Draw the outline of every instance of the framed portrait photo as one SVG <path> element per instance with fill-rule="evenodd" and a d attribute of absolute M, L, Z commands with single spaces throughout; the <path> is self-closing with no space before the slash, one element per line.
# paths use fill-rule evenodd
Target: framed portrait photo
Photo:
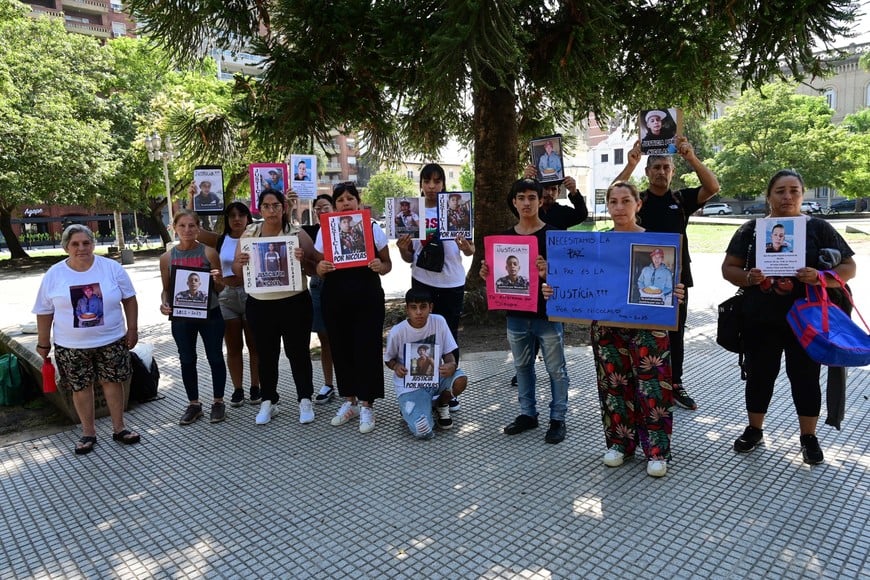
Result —
<path fill-rule="evenodd" d="M 198 319 L 203 320 L 208 317 L 209 299 L 211 287 L 210 269 L 179 266 L 172 266 L 170 273 L 170 305 L 172 310 L 171 317 L 176 318 Z"/>
<path fill-rule="evenodd" d="M 461 234 L 465 237 L 471 239 L 473 234 L 473 217 L 472 192 L 443 192 L 438 194 L 438 220 L 439 236 L 443 239 L 452 239 Z"/>
<path fill-rule="evenodd" d="M 490 273 L 486 281 L 488 309 L 493 310 L 510 310 L 536 312 L 538 307 L 538 297 L 539 279 L 535 261 L 538 255 L 537 239 L 533 236 L 509 236 L 500 235 L 484 237 L 485 254 Z"/>
<path fill-rule="evenodd" d="M 639 134 L 642 155 L 673 155 L 677 153 L 675 142 L 677 136 L 682 133 L 682 111 L 674 107 L 661 107 L 656 109 L 642 110 L 639 115 L 638 120 Z"/>
<path fill-rule="evenodd" d="M 297 154 L 292 154 L 289 170 L 291 177 L 291 188 L 300 200 L 314 200 L 317 195 L 317 159 L 315 155 Z"/>
<path fill-rule="evenodd" d="M 767 276 L 793 276 L 796 271 L 806 266 L 806 224 L 807 220 L 805 216 L 797 217 L 763 218 L 756 219 L 756 238 L 758 242 L 755 249 L 756 267 L 761 269 Z"/>
<path fill-rule="evenodd" d="M 370 211 L 366 209 L 324 214 L 320 215 L 321 233 L 323 238 L 324 258 L 333 263 L 336 269 L 365 266 L 374 259 L 375 253 Z"/>
<path fill-rule="evenodd" d="M 259 214 L 258 201 L 262 193 L 271 191 L 280 193 L 286 196 L 289 181 L 288 166 L 282 163 L 258 163 L 249 165 L 249 179 L 251 195 L 251 200 L 250 207 L 252 212 Z"/>
<path fill-rule="evenodd" d="M 208 215 L 222 214 L 224 207 L 224 187 L 222 166 L 197 166 L 193 173 L 193 180 L 196 191 L 193 197 L 193 209 L 197 214 Z"/>
<path fill-rule="evenodd" d="M 410 197 L 395 198 L 391 197 L 386 199 L 385 210 L 385 219 L 388 239 L 396 239 L 401 236 L 407 234 L 413 239 L 420 239 L 425 237 L 425 207 L 422 202 L 423 198 Z M 420 207 L 423 207 L 423 215 L 421 219 Z"/>
<path fill-rule="evenodd" d="M 274 237 L 244 237 L 239 240 L 240 251 L 249 254 L 249 261 L 243 268 L 243 277 L 245 285 L 245 291 L 250 294 L 283 291 L 300 291 L 304 289 L 301 265 L 294 255 L 295 248 L 299 247 L 298 236 L 276 236 Z"/>
<path fill-rule="evenodd" d="M 537 178 L 540 183 L 561 183 L 564 179 L 564 165 L 563 160 L 562 137 L 560 133 L 548 136 L 535 138 L 530 141 L 530 160 L 537 170 Z"/>

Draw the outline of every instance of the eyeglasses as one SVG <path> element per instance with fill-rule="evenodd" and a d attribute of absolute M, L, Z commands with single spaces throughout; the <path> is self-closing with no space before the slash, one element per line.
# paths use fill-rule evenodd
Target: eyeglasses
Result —
<path fill-rule="evenodd" d="M 355 187 L 355 183 L 352 181 L 344 181 L 346 182 L 341 182 L 334 185 L 333 188 L 333 192 L 335 192 L 342 188 L 353 187 Z"/>
<path fill-rule="evenodd" d="M 279 211 L 283 208 L 281 203 L 264 203 L 260 205 L 260 210 L 275 211 Z"/>

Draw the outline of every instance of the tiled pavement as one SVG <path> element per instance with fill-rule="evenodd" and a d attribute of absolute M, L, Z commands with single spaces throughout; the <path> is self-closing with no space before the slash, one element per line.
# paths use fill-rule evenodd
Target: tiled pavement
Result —
<path fill-rule="evenodd" d="M 593 366 L 589 348 L 573 348 L 568 354 L 571 383 L 567 440 L 557 446 L 543 443 L 544 429 L 508 438 L 500 430 L 517 412 L 508 354 L 496 353 L 463 356 L 463 365 L 471 380 L 453 429 L 422 443 L 406 434 L 392 394 L 376 405 L 377 428 L 369 435 L 358 434 L 355 423 L 333 428 L 328 422 L 339 403 L 316 407 L 317 421 L 300 426 L 287 362 L 282 361 L 282 412 L 267 426 L 254 425 L 255 406 L 229 410 L 224 424 L 177 425 L 186 401 L 168 324 L 146 314 L 156 301 L 154 270 L 144 263 L 131 267 L 143 310 L 142 339 L 156 343 L 164 399 L 131 408 L 127 420 L 144 435 L 141 445 L 125 447 L 112 442 L 109 419 L 98 420 L 98 444 L 92 455 L 73 456 L 78 429 L 0 448 L 0 578 L 278 577 L 283 578 L 594 578 L 640 577 L 707 578 L 870 578 L 870 484 L 869 371 L 851 370 L 846 418 L 841 431 L 819 426 L 826 463 L 812 468 L 801 463 L 796 419 L 784 375 L 780 375 L 765 430 L 766 445 L 748 456 L 737 456 L 730 447 L 745 425 L 741 386 L 734 357 L 711 343 L 716 326 L 712 306 L 730 292 L 715 276 L 720 256 L 696 257 L 700 281 L 692 295 L 686 383 L 701 409 L 676 411 L 672 462 L 666 478 L 650 479 L 638 459 L 612 470 L 600 464 L 604 446 L 593 383 Z M 0 316 L 4 326 L 28 311 L 37 279 Z M 207 365 L 201 356 L 201 377 L 208 377 Z"/>

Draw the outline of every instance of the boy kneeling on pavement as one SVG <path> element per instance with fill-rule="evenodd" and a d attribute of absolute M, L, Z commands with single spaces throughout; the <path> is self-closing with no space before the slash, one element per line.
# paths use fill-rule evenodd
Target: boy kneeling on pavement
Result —
<path fill-rule="evenodd" d="M 452 352 L 458 348 L 444 317 L 432 313 L 433 301 L 430 291 L 413 287 L 405 295 L 407 319 L 394 326 L 389 332 L 384 359 L 386 366 L 394 372 L 394 385 L 402 415 L 414 437 L 420 439 L 428 439 L 434 436 L 435 425 L 442 429 L 450 429 L 452 425 L 448 403 L 463 392 L 467 385 L 467 376 L 459 369 Z M 427 382 L 424 376 L 421 381 L 411 380 L 412 363 L 405 360 L 405 345 L 430 344 L 442 354 L 436 381 L 435 377 L 429 376 L 429 386 L 419 387 L 413 383 Z M 433 417 L 433 405 L 437 415 L 437 421 Z M 417 347 L 412 352 L 420 352 Z"/>

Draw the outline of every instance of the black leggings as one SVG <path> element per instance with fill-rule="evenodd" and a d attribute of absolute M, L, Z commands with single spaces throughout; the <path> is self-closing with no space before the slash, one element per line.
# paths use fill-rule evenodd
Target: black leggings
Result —
<path fill-rule="evenodd" d="M 670 351 L 672 371 L 672 382 L 675 384 L 682 384 L 683 380 L 684 344 L 685 328 L 687 317 L 687 305 L 689 296 L 688 288 L 686 288 L 686 295 L 684 301 L 678 305 L 678 329 L 675 331 L 669 331 Z"/>
<path fill-rule="evenodd" d="M 820 366 L 809 357 L 800 345 L 785 320 L 780 322 L 754 324 L 744 333 L 745 347 L 745 362 L 747 370 L 745 393 L 747 411 L 753 413 L 766 413 L 773 394 L 774 383 L 780 370 L 782 353 L 785 352 L 786 372 L 790 382 L 793 400 L 798 416 L 818 417 L 821 409 Z"/>

